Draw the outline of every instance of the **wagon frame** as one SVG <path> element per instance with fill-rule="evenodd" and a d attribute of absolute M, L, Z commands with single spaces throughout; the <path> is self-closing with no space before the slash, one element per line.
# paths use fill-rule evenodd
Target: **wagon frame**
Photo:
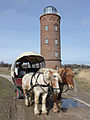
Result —
<path fill-rule="evenodd" d="M 40 68 L 45 67 L 45 62 L 43 56 L 34 52 L 25 52 L 19 56 L 12 65 L 11 68 L 11 74 L 12 80 L 14 84 L 14 91 L 17 92 L 17 98 L 19 98 L 19 99 L 23 97 L 22 82 L 22 78 L 25 74 L 33 72 L 33 73 L 37 72 Z M 20 69 L 19 70 L 19 75 L 17 76 L 16 77 L 15 70 L 17 64 L 21 64 L 22 68 Z M 21 71 L 22 74 L 20 74 Z"/>

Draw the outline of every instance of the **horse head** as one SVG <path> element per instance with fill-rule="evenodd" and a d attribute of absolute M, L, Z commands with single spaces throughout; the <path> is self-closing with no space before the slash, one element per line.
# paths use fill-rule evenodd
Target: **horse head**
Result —
<path fill-rule="evenodd" d="M 73 79 L 74 77 L 74 73 L 72 72 L 72 68 L 60 68 L 59 67 L 58 72 L 60 75 L 62 79 L 63 83 L 67 85 L 69 90 L 73 90 L 74 88 L 74 83 Z"/>
<path fill-rule="evenodd" d="M 58 72 L 57 71 L 53 71 L 49 70 L 48 73 L 48 79 L 50 80 L 50 84 L 53 88 L 53 92 L 58 94 L 60 91 L 59 83 L 63 81 L 62 80 Z"/>

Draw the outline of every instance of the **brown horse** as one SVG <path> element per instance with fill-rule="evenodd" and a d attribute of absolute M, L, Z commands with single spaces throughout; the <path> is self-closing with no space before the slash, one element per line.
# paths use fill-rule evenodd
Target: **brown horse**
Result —
<path fill-rule="evenodd" d="M 60 68 L 58 69 L 58 72 L 62 79 L 62 83 L 59 83 L 59 86 L 60 86 L 60 93 L 58 94 L 58 96 L 54 96 L 54 107 L 53 107 L 53 110 L 54 112 L 58 112 L 60 110 L 58 109 L 58 105 L 59 105 L 60 108 L 62 108 L 62 107 L 60 103 L 61 103 L 61 96 L 63 92 L 66 92 L 67 90 L 73 90 L 74 89 L 74 82 L 73 82 L 74 73 L 72 72 L 72 68 Z M 63 91 L 63 87 L 66 86 L 66 90 L 65 91 Z M 59 104 L 58 104 L 59 103 Z"/>

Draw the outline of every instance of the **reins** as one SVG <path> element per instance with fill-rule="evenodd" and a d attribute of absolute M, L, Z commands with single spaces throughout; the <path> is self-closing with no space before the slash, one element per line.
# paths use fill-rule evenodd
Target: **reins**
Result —
<path fill-rule="evenodd" d="M 49 78 L 51 81 L 51 86 L 52 84 L 53 86 L 52 81 L 51 77 L 57 77 L 55 75 L 51 75 Z M 60 90 L 60 88 L 54 88 L 52 89 L 59 90 Z"/>
<path fill-rule="evenodd" d="M 46 81 L 44 80 L 44 75 L 43 75 L 43 80 L 45 84 L 40 84 L 40 83 L 38 83 L 37 79 L 38 80 L 38 78 L 40 76 L 40 74 L 43 74 L 42 72 L 37 72 L 33 74 L 31 78 L 31 83 L 30 84 L 31 85 L 31 88 L 28 90 L 30 91 L 35 88 L 34 87 L 36 87 L 39 86 L 44 92 L 49 94 L 49 92 L 46 91 L 43 89 L 43 87 L 49 87 L 49 89 L 52 89 L 52 86 L 50 86 L 51 85 L 46 83 Z M 38 75 L 36 79 L 35 85 L 32 84 L 33 77 L 35 77 L 35 74 L 38 73 Z M 51 93 L 51 92 L 50 93 Z"/>
<path fill-rule="evenodd" d="M 64 82 L 60 84 L 64 87 L 65 85 L 66 89 L 63 91 L 61 92 L 64 93 L 68 91 L 69 89 L 67 85 L 68 84 L 65 84 Z M 66 73 L 65 71 L 63 76 L 61 76 L 62 80 L 63 78 L 66 79 Z"/>
<path fill-rule="evenodd" d="M 66 84 L 62 85 L 66 87 L 67 88 L 63 91 L 61 92 L 64 93 L 68 91 L 69 90 L 67 85 Z"/>
<path fill-rule="evenodd" d="M 52 76 L 55 77 L 55 75 L 51 75 L 49 78 L 50 82 L 51 80 L 51 85 L 46 82 L 44 78 L 44 74 L 41 72 L 36 72 L 35 74 L 34 72 L 31 78 L 31 84 L 30 82 L 31 88 L 28 90 L 31 91 L 33 89 L 35 89 L 33 88 L 39 86 L 43 91 L 49 95 L 53 95 L 54 91 L 53 93 L 54 89 L 58 90 L 60 88 L 53 88 L 52 86 L 52 82 L 51 78 Z M 39 74 L 43 74 L 43 80 L 45 84 L 42 84 L 38 83 L 38 77 L 41 75 Z M 35 85 L 32 84 L 33 76 L 34 78 L 36 73 L 38 73 L 38 75 L 36 79 Z M 48 92 L 46 91 L 45 90 L 43 87 L 48 87 L 49 91 Z"/>

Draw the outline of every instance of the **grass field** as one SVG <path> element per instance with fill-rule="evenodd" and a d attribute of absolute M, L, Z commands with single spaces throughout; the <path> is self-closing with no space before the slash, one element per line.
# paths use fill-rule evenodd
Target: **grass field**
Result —
<path fill-rule="evenodd" d="M 11 72 L 8 68 L 9 67 L 0 67 L 0 74 L 10 75 L 10 71 Z"/>
<path fill-rule="evenodd" d="M 13 89 L 13 84 L 12 86 L 11 81 L 10 83 L 7 79 L 0 77 L 0 120 L 12 120 L 12 115 L 14 110 L 15 111 L 14 109 L 16 108 L 14 107 L 15 105 L 14 106 L 15 96 L 16 96 Z"/>
<path fill-rule="evenodd" d="M 80 71 L 78 71 L 78 73 L 79 74 L 75 75 L 75 79 L 77 83 L 78 83 L 80 87 L 84 89 L 88 92 L 90 93 L 90 69 L 84 69 Z M 10 71 L 11 72 L 8 68 L 9 67 L 0 67 L 0 74 L 10 75 Z"/>
<path fill-rule="evenodd" d="M 77 75 L 75 75 L 75 79 L 81 88 L 85 90 L 89 93 L 90 93 L 90 69 L 86 69 L 79 71 Z"/>

